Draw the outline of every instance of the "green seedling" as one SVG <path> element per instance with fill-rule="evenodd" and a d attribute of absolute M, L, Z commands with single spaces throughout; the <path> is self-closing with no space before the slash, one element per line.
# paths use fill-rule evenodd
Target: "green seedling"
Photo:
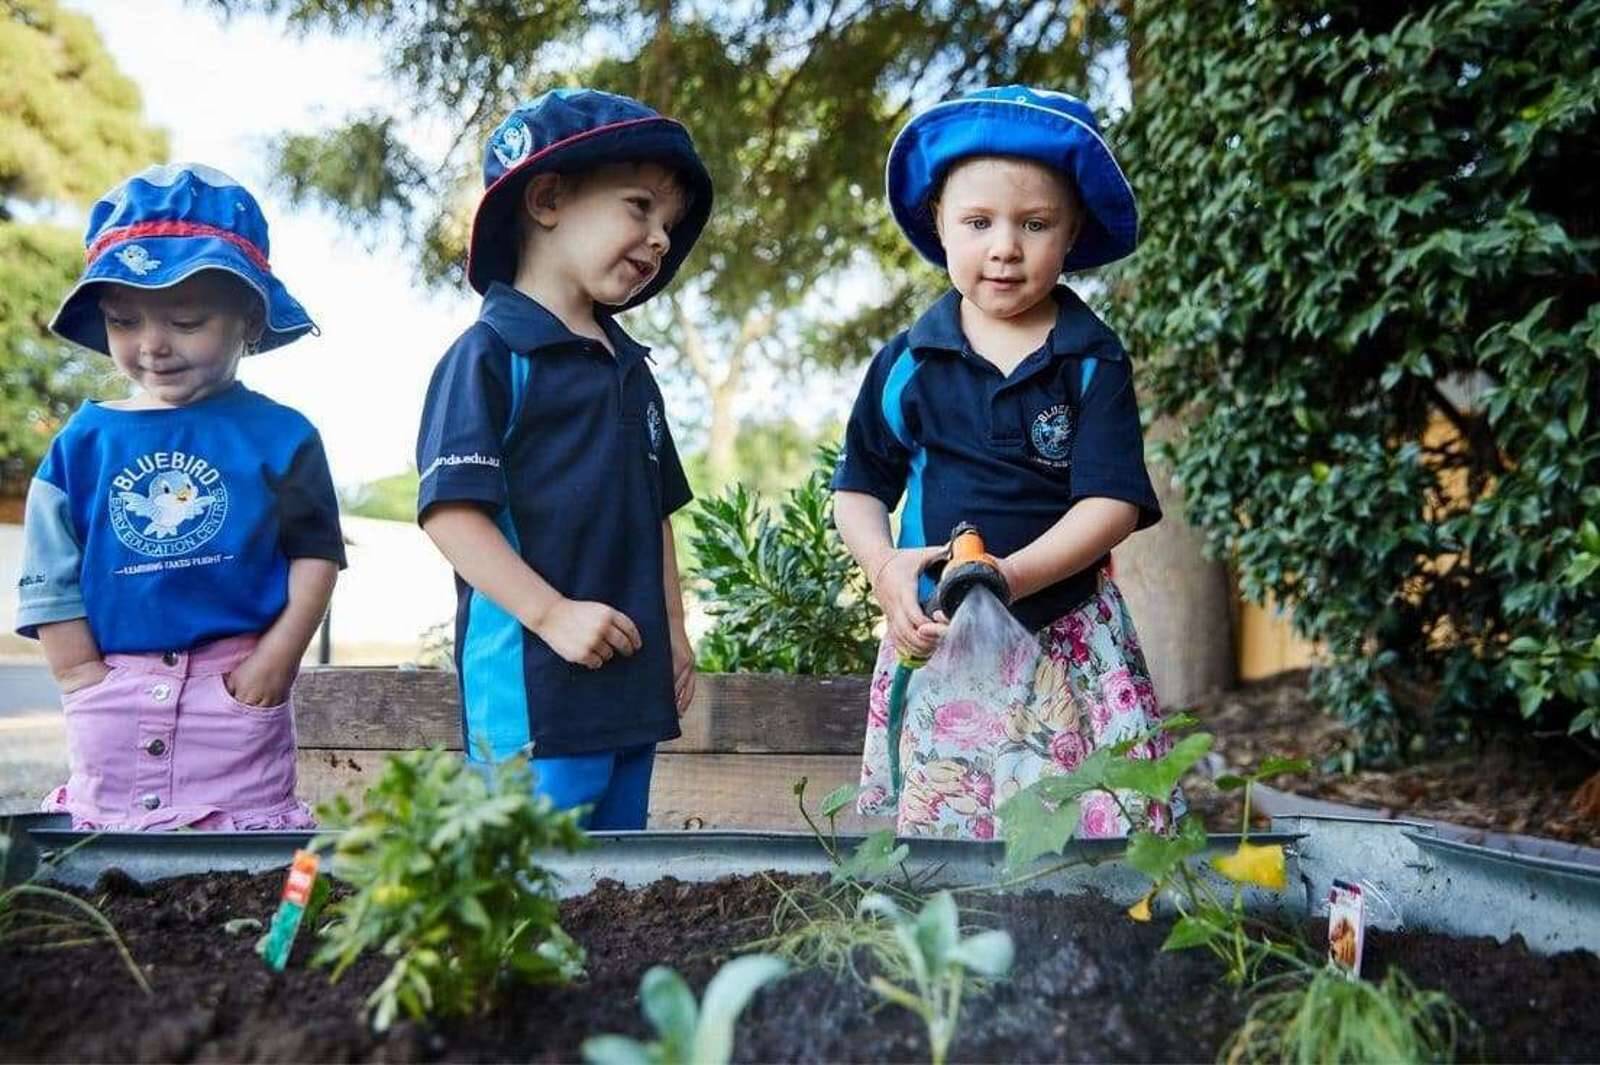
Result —
<path fill-rule="evenodd" d="M 1448 1062 L 1457 1060 L 1458 1043 L 1475 1027 L 1459 1006 L 1443 992 L 1418 990 L 1398 969 L 1391 969 L 1381 984 L 1351 979 L 1339 969 L 1324 967 L 1311 973 L 1297 972 L 1281 977 L 1293 986 L 1261 995 L 1250 1007 L 1245 1023 L 1224 1048 L 1222 1060 L 1229 1063 L 1287 1063 L 1305 1065 L 1324 1063 Z"/>
<path fill-rule="evenodd" d="M 949 891 L 941 891 L 929 899 L 914 917 L 887 896 L 873 893 L 862 898 L 860 911 L 885 917 L 891 924 L 912 979 L 910 989 L 875 975 L 869 985 L 882 997 L 919 1015 L 927 1028 L 933 1065 L 944 1065 L 958 1025 L 964 983 L 969 972 L 985 977 L 1000 978 L 1009 972 L 1015 951 L 1010 935 L 1002 930 L 989 930 L 963 939 L 960 930 L 958 909 Z"/>
<path fill-rule="evenodd" d="M 107 942 L 113 946 L 133 980 L 147 996 L 152 992 L 148 982 L 110 921 L 92 904 L 69 893 L 37 883 L 31 878 L 0 891 L 0 944 L 42 950 L 58 950 Z M 7 869 L 11 858 L 12 838 L 0 832 L 0 869 Z"/>
<path fill-rule="evenodd" d="M 582 973 L 584 951 L 559 927 L 554 875 L 536 861 L 548 849 L 578 850 L 587 843 L 574 812 L 557 812 L 547 797 L 533 795 L 531 772 L 523 759 L 507 761 L 485 776 L 454 755 L 437 749 L 407 752 L 390 758 L 357 817 L 343 796 L 318 810 L 324 825 L 341 833 L 317 838 L 313 847 L 333 849 L 340 879 L 353 890 L 326 909 L 332 920 L 318 932 L 323 940 L 312 962 L 332 966 L 335 981 L 364 951 L 375 950 L 396 959 L 389 973 L 367 1001 L 374 1027 L 383 1031 L 400 1013 L 418 1019 L 431 1015 L 473 1015 L 488 1010 L 508 983 L 566 983 Z"/>
<path fill-rule="evenodd" d="M 900 982 L 912 979 L 902 957 L 893 931 L 875 918 L 858 913 L 857 906 L 864 891 L 854 881 L 815 887 L 805 884 L 787 887 L 762 874 L 779 898 L 772 910 L 770 935 L 742 945 L 740 951 L 767 953 L 782 957 L 798 969 L 819 969 L 839 978 L 847 972 L 864 986 L 868 982 L 856 967 L 857 951 L 866 950 L 874 968 Z"/>
<path fill-rule="evenodd" d="M 710 979 L 702 1002 L 698 1006 L 686 981 L 674 970 L 660 965 L 645 973 L 640 988 L 641 1009 L 657 1033 L 657 1041 L 645 1043 L 615 1034 L 587 1038 L 581 1047 L 585 1060 L 593 1065 L 726 1065 L 732 1054 L 735 1021 L 757 991 L 788 973 L 788 965 L 783 959 L 766 955 L 749 955 L 729 961 Z"/>

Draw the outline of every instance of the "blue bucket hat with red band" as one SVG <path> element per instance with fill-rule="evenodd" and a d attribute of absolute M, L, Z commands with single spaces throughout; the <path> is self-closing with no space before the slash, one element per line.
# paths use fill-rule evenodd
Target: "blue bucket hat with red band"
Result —
<path fill-rule="evenodd" d="M 270 271 L 268 226 L 255 198 L 230 176 L 199 163 L 153 166 L 125 180 L 93 205 L 85 238 L 86 267 L 49 324 L 53 332 L 74 343 L 109 355 L 103 315 L 98 303 L 96 285 L 112 282 L 140 289 L 167 289 L 204 270 L 218 270 L 235 276 L 259 296 L 265 309 L 265 329 L 256 350 L 264 351 L 281 346 L 317 329 L 305 310 Z"/>
<path fill-rule="evenodd" d="M 670 233 L 670 247 L 655 277 L 625 304 L 611 310 L 622 310 L 645 302 L 668 284 L 703 231 L 710 213 L 713 195 L 711 178 L 685 127 L 631 98 L 590 89 L 556 89 L 516 108 L 494 131 L 485 148 L 483 170 L 485 190 L 476 212 L 469 245 L 468 278 L 473 288 L 483 294 L 494 281 L 511 283 L 517 270 L 518 244 L 516 217 L 523 188 L 531 177 L 542 172 L 576 173 L 614 163 L 655 162 L 677 173 L 689 196 L 685 214 Z"/>
<path fill-rule="evenodd" d="M 1086 214 L 1080 234 L 1064 260 L 1062 272 L 1086 269 L 1121 259 L 1133 251 L 1138 239 L 1137 205 L 1129 183 L 1102 136 L 1093 113 L 1086 103 L 1068 94 L 1012 85 L 986 88 L 931 107 L 908 122 L 892 145 L 886 169 L 887 196 L 895 218 L 915 248 L 927 259 L 940 266 L 947 264 L 928 203 L 956 161 L 973 156 L 1007 156 L 1032 160 L 1071 178 L 1080 194 Z"/>

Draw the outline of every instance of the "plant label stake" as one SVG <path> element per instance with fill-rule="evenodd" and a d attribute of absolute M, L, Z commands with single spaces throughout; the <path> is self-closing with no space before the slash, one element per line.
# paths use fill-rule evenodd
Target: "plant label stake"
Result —
<path fill-rule="evenodd" d="M 1364 941 L 1364 894 L 1361 885 L 1334 879 L 1329 897 L 1329 962 L 1344 971 L 1352 979 L 1359 979 Z"/>
<path fill-rule="evenodd" d="M 281 901 L 267 932 L 257 944 L 257 949 L 271 969 L 281 972 L 284 968 L 294 940 L 311 897 L 316 880 L 319 860 L 315 851 L 296 850 L 286 880 Z"/>

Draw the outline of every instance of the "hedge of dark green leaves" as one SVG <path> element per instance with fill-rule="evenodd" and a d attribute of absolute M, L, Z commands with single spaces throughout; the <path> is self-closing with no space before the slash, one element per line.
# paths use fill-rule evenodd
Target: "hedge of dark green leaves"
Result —
<path fill-rule="evenodd" d="M 1194 3 L 1154 0 L 1137 4 L 1141 39 L 1133 113 L 1116 134 L 1142 205 L 1143 243 L 1129 270 L 1134 335 L 1156 410 L 1183 415 L 1190 428 L 1171 453 L 1191 511 L 1215 548 L 1236 563 L 1246 594 L 1292 604 L 1296 628 L 1330 648 L 1333 663 L 1316 677 L 1321 696 L 1363 731 L 1371 755 L 1405 754 L 1425 739 L 1502 726 L 1600 732 L 1600 307 L 1596 260 L 1600 181 L 1600 4 L 1486 0 L 1424 4 Z"/>

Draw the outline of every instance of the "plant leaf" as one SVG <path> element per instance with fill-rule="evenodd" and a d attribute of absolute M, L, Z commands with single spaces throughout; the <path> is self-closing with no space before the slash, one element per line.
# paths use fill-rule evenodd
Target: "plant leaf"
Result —
<path fill-rule="evenodd" d="M 706 989 L 698 1026 L 694 1034 L 689 1062 L 722 1065 L 731 1059 L 735 1022 L 750 1000 L 762 987 L 783 977 L 789 970 L 788 962 L 776 956 L 758 954 L 736 958 L 726 964 L 713 976 Z"/>

